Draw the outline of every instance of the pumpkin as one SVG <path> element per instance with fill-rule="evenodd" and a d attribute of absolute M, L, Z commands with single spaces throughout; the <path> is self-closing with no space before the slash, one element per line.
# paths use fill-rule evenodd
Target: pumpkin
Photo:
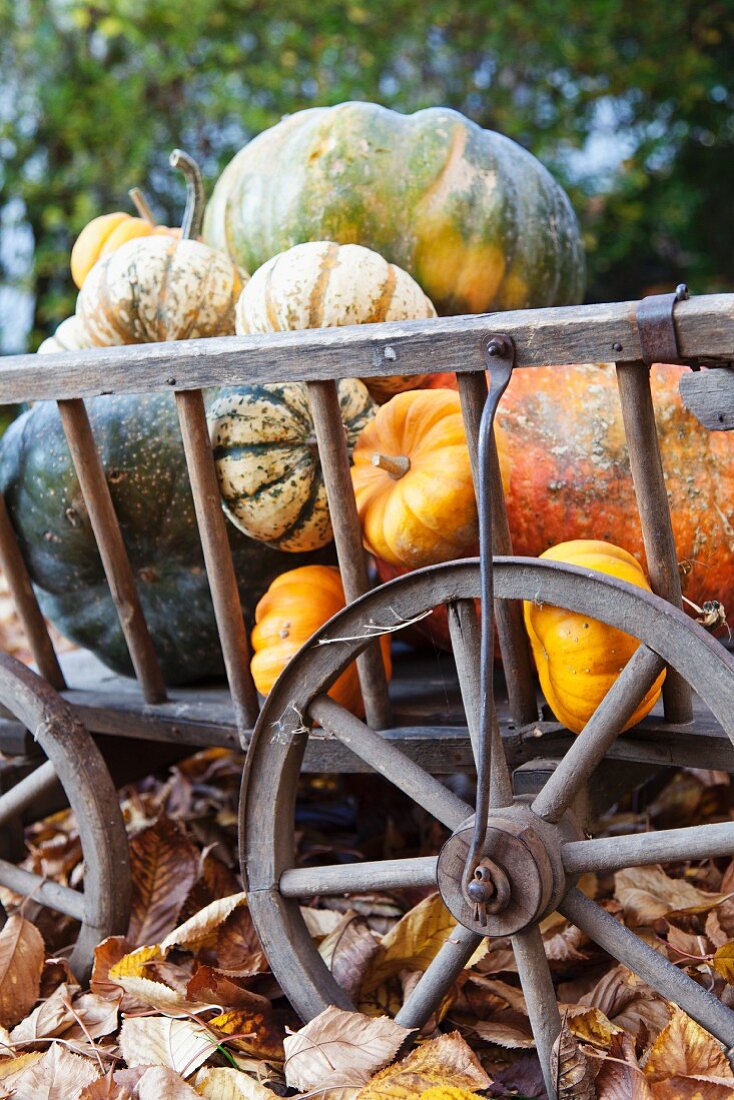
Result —
<path fill-rule="evenodd" d="M 71 274 L 77 288 L 81 288 L 89 272 L 98 260 L 112 253 L 129 240 L 154 235 L 178 237 L 181 230 L 155 224 L 149 217 L 136 217 L 125 212 L 118 211 L 96 217 L 84 227 L 71 250 Z"/>
<path fill-rule="evenodd" d="M 73 315 L 60 323 L 53 335 L 42 342 L 37 349 L 38 354 L 53 353 L 70 350 L 79 350 L 90 346 L 83 329 L 77 316 Z"/>
<path fill-rule="evenodd" d="M 536 556 L 557 543 L 571 539 L 602 539 L 621 546 L 647 567 L 628 458 L 614 368 L 610 365 L 584 365 L 575 367 L 516 370 L 498 409 L 507 504 L 514 554 Z M 720 600 L 729 611 L 734 601 L 734 437 L 728 432 L 708 432 L 683 405 L 678 392 L 681 367 L 655 365 L 650 371 L 659 441 L 684 596 L 700 607 L 708 600 Z"/>
<path fill-rule="evenodd" d="M 179 240 L 153 235 L 130 240 L 97 262 L 86 277 L 77 300 L 76 313 L 83 336 L 91 346 L 107 346 L 190 339 L 233 334 L 235 304 L 247 277 L 223 254 L 194 239 L 203 200 L 200 176 L 193 161 L 176 149 L 171 160 L 186 172 L 189 199 Z"/>
<path fill-rule="evenodd" d="M 574 733 L 580 733 L 639 646 L 638 640 L 613 627 L 566 609 L 524 601 L 523 607 L 524 619 L 544 696 L 558 720 Z M 572 540 L 547 549 L 540 557 L 590 569 L 612 576 L 649 591 L 650 587 L 639 562 L 622 548 L 601 540 Z M 648 714 L 659 698 L 665 674 L 664 670 L 649 690 L 624 728 L 629 729 Z"/>
<path fill-rule="evenodd" d="M 456 111 L 438 106 L 406 116 L 371 103 L 351 102 L 297 112 L 259 135 L 236 155 L 219 178 L 207 207 L 202 238 L 251 272 L 285 249 L 304 241 L 327 240 L 368 246 L 413 276 L 442 315 L 575 303 L 583 298 L 584 258 L 580 230 L 567 196 L 536 158 L 506 137 L 479 127 Z"/>
<path fill-rule="evenodd" d="M 251 668 L 255 684 L 260 694 L 267 695 L 283 668 L 313 633 L 346 605 L 339 569 L 333 566 L 311 565 L 290 570 L 277 577 L 257 605 L 255 613 L 256 624 L 251 635 L 252 660 Z M 356 665 L 352 664 L 339 677 L 328 692 L 329 696 L 360 717 L 364 712 Z M 389 679 L 391 668 L 389 636 L 385 635 L 380 640 L 384 664 Z"/>
<path fill-rule="evenodd" d="M 184 684 L 223 674 L 224 669 L 173 395 L 101 396 L 86 402 L 93 430 L 155 648 L 167 684 Z M 0 484 L 43 611 L 64 636 L 89 649 L 114 671 L 132 675 L 132 668 L 55 403 L 39 402 L 10 426 L 0 442 Z M 230 528 L 229 535 L 244 614 L 249 628 L 256 604 L 275 576 L 287 568 L 313 561 L 313 556 L 296 557 L 276 552 Z"/>
<path fill-rule="evenodd" d="M 433 305 L 409 275 L 371 250 L 357 245 L 339 245 L 326 240 L 298 245 L 273 258 L 257 270 L 243 292 L 237 305 L 237 332 L 241 334 L 328 327 L 398 320 L 436 317 Z M 416 387 L 426 380 L 425 374 L 363 379 L 376 401 L 384 401 L 397 392 Z"/>
<path fill-rule="evenodd" d="M 325 485 L 315 438 L 307 387 L 302 383 L 274 383 L 222 389 L 210 407 L 208 419 L 224 511 L 235 526 L 249 536 L 281 550 L 292 552 L 318 549 L 332 540 L 332 531 Z M 353 447 L 359 433 L 374 415 L 375 407 L 364 385 L 356 379 L 349 379 L 336 384 L 349 450 Z"/>
<path fill-rule="evenodd" d="M 354 449 L 352 477 L 365 548 L 391 565 L 414 568 L 460 557 L 477 538 L 477 511 L 471 468 L 458 394 L 450 390 L 415 390 L 398 394 L 380 408 L 374 420 L 362 432 Z"/>

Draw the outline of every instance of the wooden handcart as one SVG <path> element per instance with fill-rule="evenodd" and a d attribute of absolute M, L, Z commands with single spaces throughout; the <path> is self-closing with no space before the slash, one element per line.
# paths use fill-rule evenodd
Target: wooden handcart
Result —
<path fill-rule="evenodd" d="M 61 786 L 78 819 L 85 865 L 85 892 L 59 886 L 0 859 L 0 882 L 81 921 L 73 963 L 79 973 L 89 969 L 92 946 L 107 934 L 126 931 L 130 893 L 125 832 L 105 757 L 117 766 L 132 738 L 177 749 L 223 746 L 247 749 L 240 813 L 242 866 L 255 924 L 279 983 L 304 1019 L 347 1000 L 312 943 L 299 909 L 304 899 L 408 886 L 435 886 L 457 921 L 455 929 L 405 1001 L 397 1019 L 415 1028 L 428 1020 L 484 936 L 510 936 L 550 1096 L 549 1058 L 561 1022 L 538 924 L 556 909 L 734 1050 L 734 1013 L 575 888 L 583 872 L 734 854 L 734 822 L 607 839 L 589 836 L 589 790 L 608 802 L 659 767 L 692 765 L 734 771 L 734 657 L 681 609 L 680 581 L 648 379 L 652 361 L 680 362 L 683 398 L 710 428 L 731 428 L 734 411 L 729 361 L 734 355 L 734 294 L 687 298 L 679 293 L 631 302 L 74 352 L 0 359 L 0 402 L 56 401 L 137 680 L 115 676 L 84 652 L 57 658 L 4 504 L 0 497 L 0 560 L 31 645 L 37 672 L 0 656 L 0 751 L 23 759 L 23 770 L 4 776 L 0 821 L 5 831 Z M 209 439 L 202 391 L 210 386 L 300 380 L 307 381 L 348 606 L 311 639 L 284 671 L 261 710 L 249 670 L 248 645 Z M 545 560 L 513 558 L 492 431 L 492 415 L 513 369 L 614 360 L 653 594 L 607 576 Z M 478 495 L 481 557 L 430 567 L 370 590 L 336 389 L 337 378 L 456 371 Z M 154 392 L 174 393 L 229 687 L 165 688 L 84 402 L 95 395 Z M 439 856 L 296 868 L 293 814 L 300 771 L 377 772 L 439 821 L 450 834 Z M 564 607 L 624 630 L 642 643 L 583 731 L 575 739 L 541 708 L 521 618 L 522 599 Z M 454 661 L 428 674 L 413 660 L 399 664 L 388 692 L 375 638 L 441 605 L 447 606 Z M 332 681 L 356 658 L 367 720 L 357 719 L 325 695 Z M 666 664 L 664 703 L 631 732 L 619 732 Z M 437 776 L 464 771 L 478 777 L 476 807 L 460 798 Z M 506 689 L 494 699 L 492 620 L 498 629 Z"/>

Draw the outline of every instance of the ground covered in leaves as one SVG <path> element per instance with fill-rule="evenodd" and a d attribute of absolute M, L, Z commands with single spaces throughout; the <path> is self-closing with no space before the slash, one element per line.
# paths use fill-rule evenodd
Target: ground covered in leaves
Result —
<path fill-rule="evenodd" d="M 542 1098 L 545 1094 L 511 950 L 502 940 L 480 949 L 416 1044 L 390 1019 L 454 923 L 435 893 L 416 891 L 317 900 L 304 914 L 320 952 L 360 1010 L 357 1014 L 331 1009 L 303 1028 L 278 988 L 254 932 L 236 863 L 236 806 L 242 761 L 226 750 L 199 753 L 166 773 L 123 792 L 134 880 L 133 910 L 127 937 L 110 937 L 99 945 L 89 988 L 80 988 L 64 959 L 76 933 L 74 922 L 4 889 L 1 896 L 10 918 L 0 932 L 0 1096 L 23 1100 L 182 1100 L 192 1098 L 271 1100 L 276 1096 L 317 1096 L 329 1100 L 406 1100 L 431 1090 L 429 1100 L 465 1100 L 466 1096 Z M 560 1096 L 566 1100 L 734 1100 L 734 1074 L 719 1044 L 556 914 L 541 926 L 565 1022 L 556 1057 Z M 697 865 L 639 868 L 602 879 L 584 876 L 581 889 L 725 1003 L 734 1003 L 734 863 L 711 861 Z M 376 778 L 305 779 L 296 816 L 301 864 L 433 854 L 445 838 L 441 830 Z M 722 773 L 682 771 L 610 815 L 603 825 L 612 834 L 730 819 L 734 805 L 729 779 Z M 78 885 L 83 874 L 79 841 L 71 814 L 62 813 L 28 828 L 26 867 L 65 884 Z"/>

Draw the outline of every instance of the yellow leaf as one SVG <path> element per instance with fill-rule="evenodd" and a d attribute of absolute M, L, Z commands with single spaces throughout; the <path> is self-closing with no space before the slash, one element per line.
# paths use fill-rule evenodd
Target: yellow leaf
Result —
<path fill-rule="evenodd" d="M 456 925 L 456 920 L 450 913 L 437 892 L 425 899 L 407 913 L 384 937 L 369 965 L 362 986 L 362 994 L 370 993 L 387 980 L 403 971 L 425 971 Z M 486 941 L 482 941 L 479 949 L 467 964 L 467 969 L 483 957 L 487 950 Z"/>
<path fill-rule="evenodd" d="M 126 955 L 109 969 L 108 978 L 127 993 L 147 1005 L 167 1015 L 177 1016 L 186 1016 L 193 1012 L 212 1007 L 209 1003 L 190 1000 L 163 983 L 149 978 L 146 968 L 149 963 L 162 958 L 160 947 L 155 945 L 142 947 Z"/>
<path fill-rule="evenodd" d="M 471 1092 L 487 1089 L 491 1082 L 469 1046 L 457 1031 L 426 1042 L 400 1061 L 387 1067 L 374 1076 L 358 1094 L 357 1100 L 407 1100 L 434 1087 L 456 1088 Z"/>
<path fill-rule="evenodd" d="M 693 1099 L 697 1090 L 702 1100 L 730 1100 L 734 1095 L 734 1075 L 720 1043 L 681 1010 L 676 1009 L 669 1023 L 659 1035 L 649 1052 L 644 1067 L 645 1076 L 655 1097 L 668 1097 L 673 1100 L 677 1097 Z"/>
<path fill-rule="evenodd" d="M 729 984 L 734 985 L 734 941 L 730 941 L 717 949 L 713 958 L 713 964 L 714 968 Z"/>
<path fill-rule="evenodd" d="M 235 1069 L 229 1068 L 205 1068 L 200 1070 L 196 1077 L 194 1086 L 196 1094 L 209 1100 L 274 1100 L 275 1094 L 253 1078 Z"/>
<path fill-rule="evenodd" d="M 113 980 L 125 977 L 145 977 L 145 967 L 148 962 L 162 957 L 160 948 L 156 945 L 152 946 L 143 946 L 127 954 L 111 967 L 108 972 L 108 977 Z"/>

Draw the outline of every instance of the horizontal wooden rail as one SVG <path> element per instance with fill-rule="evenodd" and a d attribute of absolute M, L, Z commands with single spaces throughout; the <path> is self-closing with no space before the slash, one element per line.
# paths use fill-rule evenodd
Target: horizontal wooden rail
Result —
<path fill-rule="evenodd" d="M 5 357 L 0 362 L 0 404 L 45 399 L 67 399 L 105 394 L 197 389 L 241 382 L 307 381 L 400 374 L 475 370 L 483 339 L 498 329 L 512 337 L 517 349 L 517 365 L 527 367 L 592 362 L 629 362 L 641 359 L 641 347 L 635 319 L 636 302 L 541 309 L 325 329 L 68 351 L 43 356 L 29 355 Z M 693 297 L 676 305 L 675 322 L 682 357 L 729 361 L 734 347 L 734 294 Z"/>

